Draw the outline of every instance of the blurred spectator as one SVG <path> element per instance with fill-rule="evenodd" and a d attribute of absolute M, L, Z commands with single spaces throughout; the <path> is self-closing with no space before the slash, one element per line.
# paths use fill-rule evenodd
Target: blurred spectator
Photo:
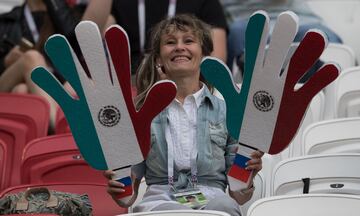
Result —
<path fill-rule="evenodd" d="M 214 51 L 212 55 L 226 61 L 226 37 L 227 25 L 222 6 L 218 0 L 145 0 L 104 0 L 101 7 L 107 8 L 112 2 L 112 9 L 111 13 L 114 17 L 114 21 L 122 27 L 127 33 L 129 38 L 131 51 L 132 71 L 133 75 L 135 73 L 148 46 L 148 40 L 151 28 L 154 26 L 164 18 L 183 13 L 193 14 L 206 23 L 212 25 L 212 30 L 214 46 Z M 87 19 L 95 21 L 94 20 L 106 15 L 99 12 L 98 13 L 87 16 Z"/>
<path fill-rule="evenodd" d="M 85 7 L 80 5 L 71 9 L 67 5 L 64 0 L 27 0 L 23 5 L 15 7 L 8 13 L 0 15 L 0 74 L 3 72 L 5 67 L 9 66 L 9 63 L 13 63 L 12 61 L 8 62 L 3 62 L 7 60 L 5 56 L 9 53 L 11 49 L 19 45 L 23 52 L 27 50 L 27 49 L 34 48 L 42 52 L 42 47 L 48 36 L 54 33 L 64 34 L 66 36 L 70 36 L 71 33 L 76 24 L 81 18 L 81 13 Z M 27 42 L 23 44 L 25 38 Z"/>
<path fill-rule="evenodd" d="M 79 49 L 74 36 L 74 29 L 76 25 L 81 19 L 81 17 L 86 8 L 86 4 L 78 4 L 70 8 L 64 0 L 27 0 L 23 5 L 16 7 L 11 11 L 0 16 L 0 42 L 1 46 L 0 55 L 0 92 L 29 93 L 42 96 L 47 99 L 50 105 L 50 127 L 53 129 L 58 106 L 55 101 L 45 92 L 32 82 L 30 77 L 32 69 L 38 66 L 43 66 L 54 72 L 54 75 L 58 76 L 61 81 L 64 81 L 55 70 L 51 68 L 51 63 L 47 61 L 46 56 L 43 52 L 43 47 L 48 37 L 56 32 L 65 35 L 74 48 L 76 53 L 80 55 Z M 71 91 L 69 85 L 65 83 L 65 87 Z M 101 0 L 93 0 L 93 2 L 97 2 Z"/>
<path fill-rule="evenodd" d="M 296 13 L 299 17 L 299 29 L 294 41 L 295 42 L 301 41 L 306 32 L 311 29 L 318 29 L 322 31 L 327 35 L 329 42 L 338 43 L 342 43 L 341 38 L 329 28 L 325 25 L 322 19 L 314 14 L 304 1 L 294 0 L 221 0 L 226 12 L 227 18 L 230 25 L 230 30 L 228 38 L 228 53 L 227 64 L 231 69 L 234 59 L 242 72 L 243 70 L 243 58 L 245 43 L 245 32 L 248 21 L 251 14 L 258 10 L 263 10 L 267 12 L 270 18 L 270 35 L 278 16 L 282 11 L 290 10 Z M 311 73 L 322 65 L 322 62 L 318 62 Z M 306 77 L 302 80 L 305 81 Z"/>

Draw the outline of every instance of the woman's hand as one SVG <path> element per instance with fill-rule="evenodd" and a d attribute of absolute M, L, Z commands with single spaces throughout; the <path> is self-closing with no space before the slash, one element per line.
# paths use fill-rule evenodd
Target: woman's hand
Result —
<path fill-rule="evenodd" d="M 108 180 L 107 191 L 112 197 L 120 207 L 127 208 L 131 206 L 135 201 L 137 197 L 138 191 L 138 189 L 140 181 L 136 180 L 136 177 L 135 179 L 133 174 L 131 177 L 132 177 L 132 182 L 134 182 L 133 188 L 134 188 L 132 197 L 126 202 L 124 202 L 120 200 L 117 198 L 120 194 L 125 192 L 124 185 L 124 184 L 114 180 L 112 180 L 112 175 L 113 177 L 114 173 L 112 170 L 108 170 L 103 173 L 103 174 Z"/>
<path fill-rule="evenodd" d="M 251 182 L 256 175 L 262 168 L 262 161 L 261 157 L 265 154 L 264 153 L 258 150 L 253 152 L 252 153 L 250 156 L 251 158 L 252 159 L 247 162 L 247 167 L 244 169 L 248 170 L 252 170 L 253 172 L 251 180 Z"/>
<path fill-rule="evenodd" d="M 262 161 L 261 157 L 265 154 L 262 152 L 257 150 L 253 152 L 250 156 L 251 156 L 251 158 L 247 163 L 247 167 L 244 169 L 248 170 L 253 171 L 252 174 L 250 182 L 250 187 L 242 190 L 236 191 L 231 191 L 229 188 L 229 194 L 232 198 L 236 200 L 239 205 L 242 205 L 251 199 L 252 196 L 255 189 L 253 185 L 253 180 L 256 175 L 262 168 Z"/>

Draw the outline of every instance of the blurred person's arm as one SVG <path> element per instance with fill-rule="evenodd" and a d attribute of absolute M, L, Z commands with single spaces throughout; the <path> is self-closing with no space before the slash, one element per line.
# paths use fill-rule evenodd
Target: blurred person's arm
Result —
<path fill-rule="evenodd" d="M 207 0 L 202 3 L 200 11 L 196 14 L 201 20 L 212 26 L 212 31 L 213 43 L 214 49 L 211 55 L 220 59 L 225 62 L 227 57 L 227 34 L 228 28 L 226 19 L 223 8 L 219 1 L 220 0 Z"/>
<path fill-rule="evenodd" d="M 225 30 L 226 29 L 218 28 L 214 28 L 212 29 L 212 33 L 214 49 L 211 55 L 220 59 L 225 62 L 226 62 L 227 54 L 227 34 Z"/>
<path fill-rule="evenodd" d="M 110 25 L 115 23 L 115 21 L 110 14 L 111 14 L 112 0 L 91 0 L 88 5 L 84 14 L 82 18 L 82 20 L 90 20 L 96 23 L 102 32 Z"/>
<path fill-rule="evenodd" d="M 80 20 L 76 19 L 66 2 L 67 1 L 61 0 L 44 0 L 45 5 L 46 5 L 49 16 L 52 21 L 55 28 L 56 32 L 64 35 L 69 36 L 73 34 L 73 30 Z M 102 31 L 106 28 L 108 22 L 108 18 L 110 14 L 112 5 L 112 0 L 90 0 L 82 17 L 82 20 L 90 20 L 96 23 Z"/>
<path fill-rule="evenodd" d="M 18 45 L 14 47 L 13 47 L 7 55 L 5 56 L 4 61 L 4 67 L 7 68 L 17 61 L 23 54 L 23 52 L 21 51 L 19 46 Z"/>

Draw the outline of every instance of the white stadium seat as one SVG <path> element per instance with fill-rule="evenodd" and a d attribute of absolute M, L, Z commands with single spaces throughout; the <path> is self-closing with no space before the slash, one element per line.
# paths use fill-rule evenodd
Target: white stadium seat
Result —
<path fill-rule="evenodd" d="M 337 80 L 336 85 L 335 97 L 336 103 L 335 109 L 336 117 L 340 118 L 345 117 L 353 117 L 360 116 L 360 67 L 353 67 L 345 70 L 341 73 Z"/>
<path fill-rule="evenodd" d="M 240 206 L 240 208 L 243 216 L 244 215 L 245 215 L 252 203 L 260 199 L 265 197 L 266 188 L 266 184 L 265 177 L 262 173 L 262 171 L 261 171 L 259 172 L 258 172 L 254 179 L 254 183 L 255 190 L 253 194 L 251 199 L 243 205 Z"/>
<path fill-rule="evenodd" d="M 144 212 L 134 213 L 122 214 L 122 216 L 230 216 L 230 215 L 224 212 L 217 211 L 203 210 L 169 210 L 167 211 L 158 211 Z"/>
<path fill-rule="evenodd" d="M 328 26 L 338 34 L 342 38 L 343 42 L 353 48 L 356 54 L 357 62 L 360 62 L 360 41 L 357 36 L 360 34 L 360 0 L 306 0 L 307 4 L 314 13 L 322 18 Z"/>
<path fill-rule="evenodd" d="M 329 120 L 315 123 L 306 128 L 303 135 L 301 144 L 303 151 L 306 155 L 320 154 L 341 153 L 360 153 L 360 135 L 359 131 L 360 127 L 360 116 L 355 118 L 346 118 Z"/>
<path fill-rule="evenodd" d="M 352 67 L 356 65 L 356 57 L 354 52 L 352 48 L 349 46 L 345 44 L 331 43 L 329 43 L 327 47 L 324 51 L 320 57 L 321 60 L 325 62 L 336 62 L 341 68 L 343 70 L 347 68 Z"/>
<path fill-rule="evenodd" d="M 282 155 L 282 159 L 286 159 L 286 158 L 300 156 L 304 154 L 301 147 L 301 139 L 304 131 L 309 125 L 323 120 L 324 116 L 325 102 L 325 97 L 323 92 L 321 91 L 313 98 L 307 110 L 303 120 L 300 126 L 296 135 L 290 144 L 288 148 L 288 153 L 287 157 L 285 157 L 284 153 L 280 154 Z"/>
<path fill-rule="evenodd" d="M 355 55 L 351 48 L 343 44 L 339 44 L 329 43 L 328 47 L 325 50 L 320 58 L 323 61 L 327 63 L 334 62 L 339 65 L 341 70 L 340 75 L 348 69 L 355 66 Z M 325 97 L 325 104 L 324 119 L 331 119 L 336 117 L 336 102 L 337 102 L 335 97 L 336 93 L 336 88 L 339 77 L 324 89 Z"/>
<path fill-rule="evenodd" d="M 339 154 L 317 155 L 305 156 L 287 159 L 280 162 L 274 169 L 271 184 L 271 196 L 282 195 L 292 195 L 306 193 L 338 193 L 360 195 L 360 169 L 358 169 L 358 164 L 360 164 L 360 154 L 354 154 Z"/>
<path fill-rule="evenodd" d="M 338 216 L 342 215 L 347 216 L 359 216 L 360 196 L 337 194 L 303 194 L 301 195 L 276 196 L 263 199 L 259 200 L 252 205 L 248 211 L 247 216 L 267 216 L 265 215 L 274 216 Z"/>

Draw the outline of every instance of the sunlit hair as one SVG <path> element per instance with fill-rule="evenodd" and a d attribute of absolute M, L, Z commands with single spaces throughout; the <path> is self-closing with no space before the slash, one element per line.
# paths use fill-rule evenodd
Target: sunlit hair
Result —
<path fill-rule="evenodd" d="M 213 43 L 211 34 L 211 30 L 210 26 L 206 24 L 194 16 L 186 14 L 182 14 L 163 20 L 154 27 L 151 32 L 149 48 L 146 53 L 138 69 L 136 76 L 136 85 L 138 93 L 137 97 L 135 99 L 136 106 L 137 108 L 141 107 L 148 91 L 152 86 L 156 82 L 160 80 L 159 75 L 155 68 L 156 60 L 160 54 L 160 49 L 161 39 L 164 34 L 170 34 L 177 31 L 188 32 L 190 31 L 199 39 L 202 50 L 202 56 L 209 56 L 213 50 Z M 204 81 L 202 77 L 200 77 L 200 80 Z"/>

